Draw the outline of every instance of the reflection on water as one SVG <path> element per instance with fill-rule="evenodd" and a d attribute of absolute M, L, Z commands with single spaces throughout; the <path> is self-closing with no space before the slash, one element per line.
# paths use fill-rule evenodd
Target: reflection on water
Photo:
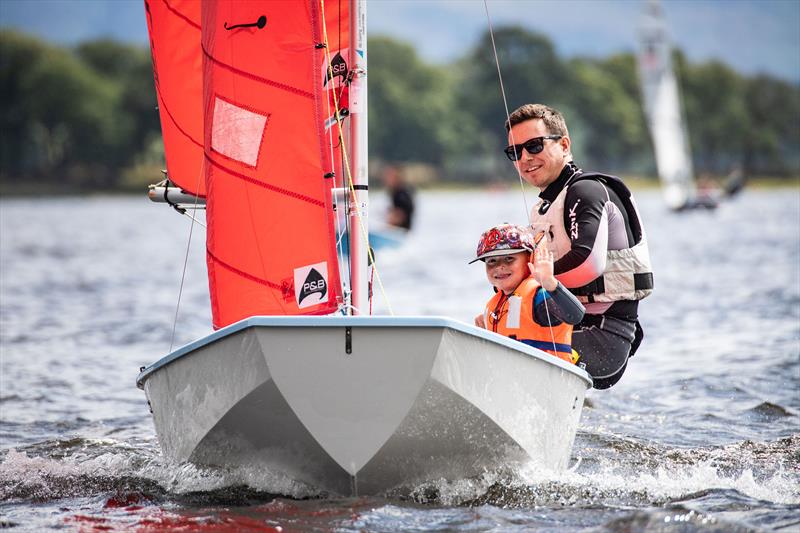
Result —
<path fill-rule="evenodd" d="M 480 479 L 436 480 L 377 498 L 293 499 L 275 495 L 298 492 L 267 472 L 204 469 L 163 463 L 143 394 L 133 384 L 139 368 L 168 352 L 189 227 L 188 220 L 139 198 L 4 200 L 0 205 L 0 523 L 32 531 L 50 527 L 90 530 L 164 529 L 238 531 L 271 527 L 287 530 L 395 531 L 577 529 L 599 525 L 611 529 L 668 529 L 722 531 L 800 527 L 800 295 L 800 195 L 797 190 L 749 191 L 714 212 L 667 213 L 655 191 L 638 194 L 650 239 L 657 289 L 640 307 L 646 338 L 621 383 L 611 390 L 590 392 L 568 471 L 556 474 L 534 471 L 487 472 Z M 525 222 L 525 207 L 518 192 L 421 192 L 417 224 L 402 248 L 379 251 L 378 262 L 386 297 L 396 315 L 446 315 L 469 323 L 491 294 L 480 265 L 467 265 L 481 231 L 499 222 Z M 204 335 L 210 328 L 202 230 L 196 228 L 176 330 L 176 346 Z M 376 311 L 385 314 L 390 307 L 377 290 Z M 373 198 L 373 217 L 380 216 L 383 198 Z"/>

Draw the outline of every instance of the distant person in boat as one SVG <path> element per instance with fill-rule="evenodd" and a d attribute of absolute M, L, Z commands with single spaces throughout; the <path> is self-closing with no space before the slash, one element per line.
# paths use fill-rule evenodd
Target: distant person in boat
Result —
<path fill-rule="evenodd" d="M 540 190 L 539 201 L 532 209 L 530 219 L 532 231 L 546 235 L 548 248 L 555 254 L 554 270 L 556 278 L 584 303 L 587 313 L 574 330 L 572 342 L 580 357 L 579 361 L 593 378 L 595 388 L 606 389 L 617 383 L 625 371 L 629 357 L 634 355 L 643 337 L 643 332 L 638 320 L 639 301 L 653 291 L 653 276 L 644 228 L 630 191 L 619 177 L 581 170 L 573 161 L 571 141 L 564 117 L 557 110 L 541 104 L 528 104 L 514 110 L 505 125 L 508 135 L 508 146 L 504 150 L 522 178 Z"/>
<path fill-rule="evenodd" d="M 413 191 L 405 182 L 399 169 L 395 166 L 389 165 L 384 168 L 382 174 L 383 183 L 390 198 L 390 206 L 387 215 L 387 223 L 392 226 L 409 230 L 412 224 L 414 212 L 414 202 Z"/>
<path fill-rule="evenodd" d="M 543 245 L 537 247 L 531 232 L 525 227 L 509 224 L 504 224 L 487 230 L 481 236 L 473 262 L 481 260 L 485 263 L 486 276 L 497 293 L 486 305 L 483 315 L 476 318 L 476 325 L 512 338 L 526 344 L 550 353 L 570 363 L 574 363 L 577 358 L 572 349 L 571 342 L 573 325 L 580 322 L 584 314 L 584 307 L 553 275 L 553 253 Z"/>

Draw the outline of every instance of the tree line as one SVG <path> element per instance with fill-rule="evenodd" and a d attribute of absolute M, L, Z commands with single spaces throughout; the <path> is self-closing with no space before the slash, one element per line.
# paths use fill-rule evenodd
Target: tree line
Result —
<path fill-rule="evenodd" d="M 0 178 L 6 190 L 31 189 L 34 182 L 68 190 L 138 188 L 159 178 L 154 169 L 164 165 L 149 49 L 104 39 L 87 42 L 72 48 L 58 47 L 17 31 L 1 30 L 0 35 Z M 372 163 L 428 164 L 442 180 L 485 183 L 509 172 L 503 155 L 505 111 L 489 34 L 459 59 L 444 66 L 423 62 L 411 45 L 388 37 L 374 36 L 369 39 L 369 150 Z M 559 58 L 549 38 L 517 26 L 495 30 L 495 41 L 510 110 L 529 102 L 548 103 L 566 114 L 576 160 L 583 167 L 626 175 L 655 175 L 653 152 L 645 121 L 633 54 L 618 54 L 603 59 Z M 680 51 L 674 53 L 697 174 L 724 175 L 736 165 L 749 176 L 797 177 L 800 173 L 800 85 L 764 75 L 744 76 L 719 61 L 691 64 Z"/>

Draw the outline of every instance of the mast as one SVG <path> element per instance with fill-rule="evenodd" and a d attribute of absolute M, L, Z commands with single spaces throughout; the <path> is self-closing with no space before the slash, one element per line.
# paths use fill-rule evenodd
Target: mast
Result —
<path fill-rule="evenodd" d="M 350 234 L 349 244 L 350 248 L 351 296 L 352 314 L 368 314 L 369 297 L 368 276 L 368 164 L 367 111 L 367 53 L 366 0 L 352 0 L 350 12 L 350 30 L 351 34 L 350 51 L 350 61 L 352 77 L 349 88 L 350 108 L 350 163 L 353 182 L 355 201 L 351 198 L 349 214 Z"/>

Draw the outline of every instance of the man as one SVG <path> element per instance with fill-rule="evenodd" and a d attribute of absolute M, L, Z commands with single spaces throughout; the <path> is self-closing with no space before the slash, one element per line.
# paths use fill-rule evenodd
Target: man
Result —
<path fill-rule="evenodd" d="M 506 123 L 509 145 L 504 151 L 524 180 L 540 189 L 539 202 L 531 211 L 531 225 L 536 235 L 542 234 L 556 258 L 554 268 L 557 279 L 579 297 L 586 307 L 586 316 L 575 328 L 572 340 L 573 347 L 580 355 L 579 361 L 593 378 L 595 388 L 606 389 L 615 384 L 625 371 L 628 358 L 634 354 L 644 335 L 638 321 L 638 301 L 652 292 L 653 278 L 644 230 L 630 191 L 618 177 L 580 170 L 572 161 L 571 142 L 564 118 L 557 110 L 541 104 L 527 104 L 514 111 Z"/>
<path fill-rule="evenodd" d="M 393 166 L 386 166 L 382 174 L 382 178 L 391 202 L 387 216 L 387 224 L 408 230 L 411 228 L 414 210 L 414 203 L 412 191 L 406 186 L 398 168 Z"/>

